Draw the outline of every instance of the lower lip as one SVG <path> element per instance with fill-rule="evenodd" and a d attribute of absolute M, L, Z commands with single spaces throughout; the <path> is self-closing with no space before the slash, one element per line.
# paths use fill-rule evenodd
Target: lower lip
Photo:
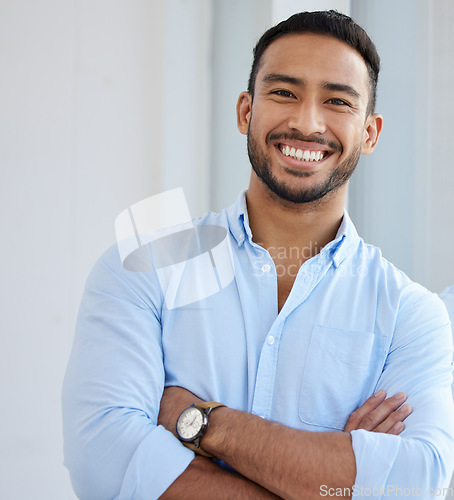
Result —
<path fill-rule="evenodd" d="M 306 171 L 316 170 L 318 166 L 319 166 L 330 156 L 329 152 L 325 157 L 318 161 L 309 161 L 299 160 L 290 156 L 285 156 L 276 145 L 276 149 L 280 157 L 284 159 L 286 164 L 292 167 L 292 168 L 296 168 L 302 170 L 308 170 Z"/>

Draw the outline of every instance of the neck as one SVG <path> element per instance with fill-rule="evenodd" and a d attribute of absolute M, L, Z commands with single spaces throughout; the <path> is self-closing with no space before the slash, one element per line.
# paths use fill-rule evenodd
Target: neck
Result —
<path fill-rule="evenodd" d="M 291 203 L 280 199 L 272 193 L 263 185 L 251 182 L 246 198 L 250 225 L 254 242 L 268 249 L 297 249 L 304 250 L 304 258 L 299 260 L 306 260 L 318 253 L 328 243 L 334 239 L 342 220 L 347 185 L 343 186 L 334 192 L 315 202 L 300 204 Z"/>

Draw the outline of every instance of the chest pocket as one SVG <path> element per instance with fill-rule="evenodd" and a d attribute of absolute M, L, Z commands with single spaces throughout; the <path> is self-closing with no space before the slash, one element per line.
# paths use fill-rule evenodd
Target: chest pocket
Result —
<path fill-rule="evenodd" d="M 350 414 L 356 409 L 372 394 L 384 364 L 386 342 L 387 338 L 366 332 L 358 332 L 320 326 L 315 326 L 313 330 L 302 380 L 299 408 L 300 419 L 307 424 L 327 428 L 343 430 Z"/>

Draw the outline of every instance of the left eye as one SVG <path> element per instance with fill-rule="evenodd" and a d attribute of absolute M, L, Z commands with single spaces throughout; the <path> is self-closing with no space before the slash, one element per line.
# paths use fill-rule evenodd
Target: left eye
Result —
<path fill-rule="evenodd" d="M 349 104 L 345 101 L 342 99 L 337 98 L 336 98 L 329 99 L 328 103 L 338 106 L 349 106 Z"/>

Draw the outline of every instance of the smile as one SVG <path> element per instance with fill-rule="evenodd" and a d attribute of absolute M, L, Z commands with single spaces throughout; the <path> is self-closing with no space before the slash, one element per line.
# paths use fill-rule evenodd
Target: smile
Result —
<path fill-rule="evenodd" d="M 301 161 L 308 161 L 317 162 L 323 159 L 327 155 L 327 151 L 323 151 L 305 150 L 299 149 L 280 143 L 278 147 L 281 153 L 288 157 L 291 157 Z"/>

